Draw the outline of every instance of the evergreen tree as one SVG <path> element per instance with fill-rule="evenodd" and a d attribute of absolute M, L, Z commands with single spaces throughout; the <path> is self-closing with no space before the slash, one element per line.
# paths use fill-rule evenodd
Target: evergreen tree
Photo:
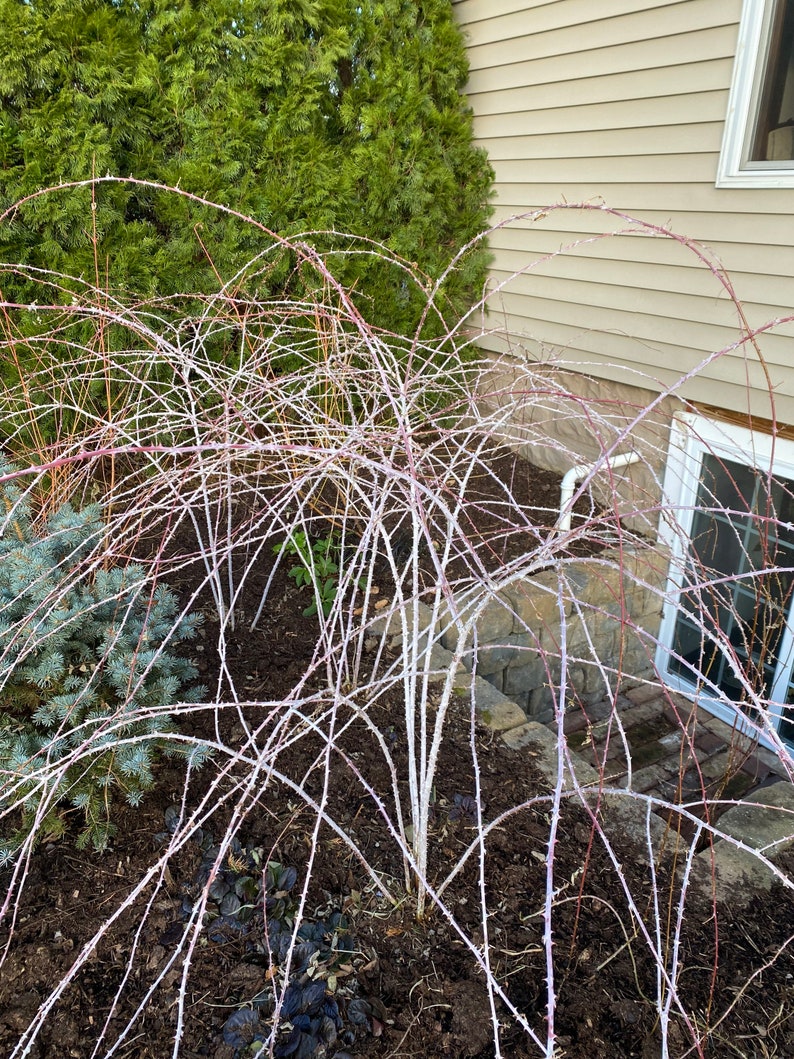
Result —
<path fill-rule="evenodd" d="M 471 115 L 461 91 L 467 74 L 465 50 L 448 0 L 116 0 L 0 0 L 0 208 L 44 186 L 109 174 L 161 181 L 246 212 L 280 234 L 317 230 L 349 232 L 383 242 L 433 277 L 437 277 L 457 249 L 487 224 L 491 172 L 483 153 L 472 146 Z M 179 198 L 125 185 L 105 184 L 89 190 L 59 192 L 30 201 L 0 227 L 0 254 L 4 260 L 46 268 L 142 295 L 216 290 L 215 268 L 225 281 L 263 245 L 259 235 L 239 222 Z M 395 270 L 389 271 L 368 255 L 350 255 L 336 261 L 335 272 L 364 299 L 369 317 L 391 329 L 411 330 L 422 304 Z M 455 310 L 464 310 L 484 278 L 485 249 L 474 252 L 445 290 Z M 17 276 L 2 276 L 3 294 L 36 299 Z"/>
<path fill-rule="evenodd" d="M 115 829 L 111 819 L 114 798 L 120 793 L 134 806 L 154 782 L 153 766 L 160 751 L 176 752 L 166 735 L 175 728 L 166 714 L 142 716 L 142 709 L 168 707 L 180 699 L 193 702 L 203 689 L 185 689 L 197 674 L 193 665 L 170 649 L 196 633 L 197 617 L 176 618 L 176 598 L 163 586 L 151 591 L 139 566 L 86 569 L 85 559 L 95 551 L 105 531 L 96 506 L 77 511 L 65 503 L 40 530 L 35 529 L 27 497 L 9 481 L 0 486 L 0 777 L 0 809 L 22 807 L 22 824 L 0 842 L 0 861 L 11 854 L 34 824 L 39 834 L 61 834 L 69 814 L 83 819 L 78 844 L 104 848 Z M 0 457 L 0 479 L 14 469 Z M 64 769 L 59 766 L 69 755 L 76 755 Z"/>

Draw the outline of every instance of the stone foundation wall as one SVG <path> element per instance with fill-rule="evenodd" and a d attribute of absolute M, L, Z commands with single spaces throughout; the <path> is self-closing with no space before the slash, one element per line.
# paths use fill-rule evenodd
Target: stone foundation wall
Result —
<path fill-rule="evenodd" d="M 564 648 L 569 693 L 575 693 L 586 703 L 597 701 L 616 683 L 617 673 L 628 676 L 646 671 L 652 663 L 661 620 L 662 598 L 668 567 L 668 553 L 660 547 L 632 551 L 625 549 L 571 562 L 558 571 L 550 569 L 511 585 L 488 602 L 476 620 L 476 635 L 465 645 L 464 664 L 469 672 L 476 663 L 476 673 L 521 707 L 530 719 L 545 722 L 554 715 L 555 689 L 559 689 Z M 440 641 L 445 650 L 457 650 L 460 630 L 450 622 L 442 623 Z"/>

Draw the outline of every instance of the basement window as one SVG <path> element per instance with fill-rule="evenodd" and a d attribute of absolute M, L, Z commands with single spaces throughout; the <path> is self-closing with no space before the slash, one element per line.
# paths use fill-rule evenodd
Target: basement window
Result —
<path fill-rule="evenodd" d="M 728 724 L 761 733 L 761 741 L 769 745 L 772 730 L 794 749 L 794 442 L 683 413 L 675 418 L 665 482 L 663 536 L 670 548 L 672 559 L 657 664 L 668 685 L 697 701 Z"/>
<path fill-rule="evenodd" d="M 745 0 L 740 26 L 735 63 L 717 182 L 717 187 L 794 187 L 794 0 Z"/>

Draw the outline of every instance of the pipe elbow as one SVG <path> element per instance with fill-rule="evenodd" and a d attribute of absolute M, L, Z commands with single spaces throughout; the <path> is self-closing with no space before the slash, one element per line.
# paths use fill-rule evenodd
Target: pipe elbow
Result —
<path fill-rule="evenodd" d="M 621 453 L 611 459 L 603 460 L 598 460 L 592 463 L 575 465 L 563 475 L 560 486 L 560 500 L 559 515 L 555 527 L 558 532 L 566 532 L 571 528 L 572 514 L 572 500 L 577 483 L 587 477 L 595 471 L 604 466 L 611 471 L 618 470 L 638 461 L 640 457 L 638 453 L 632 450 L 626 453 Z"/>

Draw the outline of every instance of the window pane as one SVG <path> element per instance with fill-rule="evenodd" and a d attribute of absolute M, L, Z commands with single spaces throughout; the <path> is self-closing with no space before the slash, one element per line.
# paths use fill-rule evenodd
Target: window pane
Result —
<path fill-rule="evenodd" d="M 794 682 L 789 687 L 789 688 L 781 722 L 779 728 L 779 734 L 784 741 L 794 746 Z"/>
<path fill-rule="evenodd" d="M 750 467 L 728 459 L 720 459 L 713 455 L 707 453 L 703 458 L 700 481 L 696 503 L 697 507 L 706 509 L 717 508 L 750 513 L 755 492 L 755 473 Z"/>
<path fill-rule="evenodd" d="M 670 669 L 695 685 L 699 672 L 732 700 L 742 700 L 746 686 L 768 698 L 773 686 L 792 596 L 794 556 L 794 530 L 791 526 L 792 504 L 791 482 L 770 476 L 740 463 L 706 454 L 703 459 L 690 540 L 689 558 L 672 645 L 681 662 L 671 661 Z"/>
<path fill-rule="evenodd" d="M 750 161 L 783 161 L 794 160 L 794 0 L 777 0 L 772 17 L 765 67 L 761 84 L 756 124 L 750 150 Z"/>

